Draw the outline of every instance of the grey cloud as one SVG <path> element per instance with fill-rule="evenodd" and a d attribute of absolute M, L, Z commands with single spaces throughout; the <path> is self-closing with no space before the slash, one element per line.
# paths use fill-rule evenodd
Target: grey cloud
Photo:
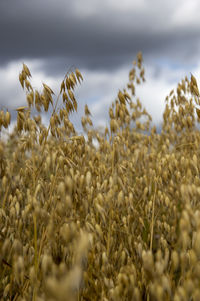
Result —
<path fill-rule="evenodd" d="M 0 52 L 0 65 L 6 65 L 10 60 L 38 58 L 44 61 L 43 65 L 45 72 L 53 74 L 59 74 L 63 73 L 65 69 L 75 64 L 78 68 L 84 68 L 93 70 L 106 69 L 112 70 L 118 68 L 122 65 L 131 62 L 135 57 L 138 51 L 142 50 L 145 60 L 152 60 L 153 58 L 166 57 L 173 61 L 179 62 L 182 64 L 193 64 L 198 57 L 199 49 L 199 28 L 183 26 L 174 26 L 170 24 L 172 10 L 172 6 L 161 7 L 158 0 L 146 1 L 146 5 L 144 10 L 117 11 L 108 7 L 96 3 L 97 7 L 93 14 L 85 17 L 81 17 L 81 7 L 78 14 L 71 1 L 41 1 L 37 0 L 30 2 L 23 0 L 14 1 L 10 0 L 1 0 L 0 5 L 0 39 L 1 43 Z M 82 1 L 75 1 L 78 2 L 83 5 Z M 153 3 L 153 8 L 149 5 Z"/>

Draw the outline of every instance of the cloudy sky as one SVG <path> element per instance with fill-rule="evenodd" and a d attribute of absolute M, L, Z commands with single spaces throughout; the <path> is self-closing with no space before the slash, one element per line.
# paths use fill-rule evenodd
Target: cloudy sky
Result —
<path fill-rule="evenodd" d="M 87 103 L 91 111 L 95 126 L 104 125 L 108 120 L 108 107 L 115 99 L 119 89 L 125 88 L 128 81 L 128 75 L 138 51 L 142 51 L 144 60 L 146 82 L 137 88 L 136 93 L 143 105 L 153 118 L 153 124 L 158 125 L 162 122 L 162 115 L 165 105 L 165 98 L 173 88 L 176 88 L 178 82 L 191 72 L 199 79 L 200 67 L 200 21 L 199 17 L 200 1 L 196 0 L 178 0 L 174 1 L 146 0 L 53 0 L 0 0 L 0 107 L 12 110 L 21 105 L 26 105 L 26 96 L 19 83 L 18 76 L 24 62 L 29 68 L 32 74 L 32 86 L 42 91 L 42 82 L 50 86 L 55 92 L 59 92 L 60 84 L 67 71 L 76 67 L 80 70 L 84 78 L 83 84 L 76 88 L 75 93 L 79 106 L 78 114 L 74 114 L 71 118 L 80 132 L 80 119 L 83 114 L 84 105 Z M 43 122 L 48 123 L 48 115 L 43 115 Z"/>

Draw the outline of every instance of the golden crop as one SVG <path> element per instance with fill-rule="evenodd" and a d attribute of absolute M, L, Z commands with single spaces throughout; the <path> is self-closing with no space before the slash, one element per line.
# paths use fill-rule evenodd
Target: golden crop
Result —
<path fill-rule="evenodd" d="M 66 75 L 61 84 L 59 97 L 55 100 L 53 91 L 44 83 L 42 94 L 33 89 L 30 82 L 31 74 L 27 66 L 23 63 L 23 69 L 19 76 L 20 82 L 27 95 L 27 106 L 17 108 L 17 124 L 7 140 L 0 139 L 0 300 L 56 300 L 60 301 L 87 300 L 117 301 L 126 300 L 172 300 L 177 301 L 200 300 L 200 179 L 199 175 L 200 135 L 195 123 L 200 121 L 199 109 L 195 108 L 194 102 L 199 106 L 199 93 L 197 81 L 192 74 L 190 80 L 186 77 L 166 98 L 166 106 L 163 115 L 162 132 L 158 134 L 155 127 L 150 129 L 151 117 L 143 107 L 139 99 L 135 95 L 137 85 L 145 81 L 142 55 L 140 52 L 129 74 L 128 93 L 126 89 L 117 92 L 117 97 L 109 109 L 110 125 L 104 132 L 94 128 L 89 109 L 86 105 L 82 121 L 85 137 L 78 134 L 69 119 L 69 115 L 78 109 L 74 91 L 76 85 L 82 81 L 83 77 L 78 69 Z M 34 107 L 39 113 L 43 110 L 48 111 L 51 105 L 53 109 L 48 128 L 42 124 L 40 115 L 31 117 L 31 111 Z M 9 112 L 0 110 L 0 128 L 9 126 L 11 117 Z M 63 100 L 63 106 L 58 109 L 58 102 L 60 95 Z M 99 147 L 94 146 L 94 138 L 98 141 Z M 145 116 L 145 121 L 141 123 L 140 116 Z M 144 133 L 150 130 L 150 136 Z"/>

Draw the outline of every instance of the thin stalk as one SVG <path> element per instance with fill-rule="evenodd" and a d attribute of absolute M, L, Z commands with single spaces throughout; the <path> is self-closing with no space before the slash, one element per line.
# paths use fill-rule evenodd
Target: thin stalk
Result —
<path fill-rule="evenodd" d="M 150 244 L 150 251 L 152 251 L 153 240 L 154 230 L 154 223 L 155 207 L 155 199 L 157 188 L 157 182 L 155 182 L 155 188 L 153 198 L 153 204 L 152 213 L 151 228 Z M 147 297 L 147 301 L 151 300 L 150 299 L 150 296 L 148 291 Z"/>
<path fill-rule="evenodd" d="M 153 202 L 152 215 L 151 226 L 151 230 L 150 245 L 150 250 L 152 251 L 153 238 L 154 230 L 154 224 L 155 208 L 155 199 L 157 187 L 157 181 L 155 184 L 155 189 L 153 198 Z"/>
<path fill-rule="evenodd" d="M 47 140 L 48 134 L 49 134 L 50 126 L 50 121 L 49 124 L 46 135 L 45 134 L 45 139 L 42 147 L 41 156 L 43 156 L 44 151 Z M 43 157 L 42 161 L 40 165 L 36 171 L 36 178 L 38 178 L 39 173 L 42 168 L 43 163 L 45 158 Z M 60 92 L 57 98 L 56 103 L 53 109 L 53 111 L 51 115 L 51 117 L 53 116 L 56 110 L 60 95 L 62 94 Z"/>
<path fill-rule="evenodd" d="M 34 255 L 35 263 L 35 270 L 37 276 L 38 262 L 38 257 L 37 242 L 37 225 L 36 216 L 34 213 L 33 217 L 34 229 L 34 240 L 35 256 Z"/>

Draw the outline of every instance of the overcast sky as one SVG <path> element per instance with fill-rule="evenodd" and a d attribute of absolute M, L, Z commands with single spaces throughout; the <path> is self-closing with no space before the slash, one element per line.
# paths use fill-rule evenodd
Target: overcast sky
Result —
<path fill-rule="evenodd" d="M 128 81 L 128 75 L 138 51 L 142 51 L 144 60 L 146 82 L 137 88 L 136 93 L 143 105 L 152 116 L 154 124 L 158 125 L 162 120 L 162 115 L 165 105 L 165 96 L 187 75 L 191 72 L 199 79 L 200 65 L 200 20 L 199 16 L 200 6 L 200 0 L 178 0 L 174 1 L 148 0 L 55 0 L 0 0 L 0 107 L 11 109 L 26 104 L 26 97 L 19 83 L 18 78 L 19 73 L 22 69 L 22 63 L 27 64 L 32 74 L 32 85 L 42 91 L 42 81 L 50 86 L 54 91 L 58 92 L 62 80 L 67 71 L 71 68 L 77 67 L 83 75 L 84 81 L 75 91 L 79 107 L 78 114 L 72 116 L 72 120 L 80 131 L 80 118 L 83 114 L 83 106 L 87 103 L 91 111 L 95 125 L 104 125 L 108 119 L 108 108 L 117 95 L 119 89 L 125 88 Z M 42 119 L 47 123 L 48 115 Z"/>

